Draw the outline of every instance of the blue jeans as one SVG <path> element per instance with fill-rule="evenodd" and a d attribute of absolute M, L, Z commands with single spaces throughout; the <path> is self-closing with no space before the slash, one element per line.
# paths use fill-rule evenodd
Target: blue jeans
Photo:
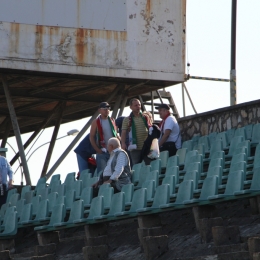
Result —
<path fill-rule="evenodd" d="M 108 153 L 104 153 L 104 152 L 101 154 L 96 154 L 97 169 L 97 173 L 99 173 L 99 172 L 104 170 L 110 157 L 110 154 Z"/>
<path fill-rule="evenodd" d="M 80 172 L 84 170 L 89 168 L 88 163 L 87 161 L 78 154 L 76 154 L 77 158 L 78 165 L 79 171 Z"/>

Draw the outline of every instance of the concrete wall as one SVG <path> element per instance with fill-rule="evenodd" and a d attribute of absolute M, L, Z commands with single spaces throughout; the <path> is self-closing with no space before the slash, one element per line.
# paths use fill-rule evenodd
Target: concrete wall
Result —
<path fill-rule="evenodd" d="M 260 100 L 257 100 L 249 102 L 214 110 L 207 112 L 198 114 L 191 116 L 185 117 L 178 119 L 181 130 L 182 139 L 185 141 L 191 139 L 195 135 L 201 134 L 201 136 L 210 134 L 210 133 L 215 131 L 220 132 L 233 128 L 237 128 L 242 127 L 248 124 L 253 124 L 260 123 Z"/>

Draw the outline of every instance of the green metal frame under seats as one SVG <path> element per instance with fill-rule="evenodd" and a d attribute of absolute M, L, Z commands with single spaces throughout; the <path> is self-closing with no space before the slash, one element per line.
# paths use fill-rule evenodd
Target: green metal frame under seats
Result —
<path fill-rule="evenodd" d="M 84 208 L 89 208 L 93 197 L 93 188 L 91 187 L 87 187 L 83 189 L 81 194 L 80 199 L 83 200 L 84 204 Z"/>
<path fill-rule="evenodd" d="M 54 207 L 53 212 L 51 216 L 49 224 L 47 225 L 35 227 L 34 230 L 38 232 L 46 232 L 54 230 L 54 226 L 52 225 L 63 222 L 66 215 L 66 211 L 65 206 L 64 204 L 59 204 Z"/>
<path fill-rule="evenodd" d="M 83 189 L 87 187 L 90 187 L 99 180 L 99 177 L 95 177 L 89 178 L 85 176 L 84 175 L 83 182 Z"/>
<path fill-rule="evenodd" d="M 162 210 L 171 208 L 173 209 L 177 208 L 181 208 L 185 207 L 184 205 L 184 201 L 191 200 L 193 197 L 193 189 L 194 191 L 193 185 L 193 181 L 191 180 L 187 181 L 184 181 L 180 184 L 177 195 L 176 194 L 176 199 L 174 203 L 171 203 L 160 205 L 160 207 Z"/>
<path fill-rule="evenodd" d="M 236 196 L 245 195 L 251 195 L 255 196 L 260 194 L 260 167 L 254 169 L 253 177 L 251 183 L 251 185 L 249 189 L 245 190 L 238 191 L 234 193 Z"/>
<path fill-rule="evenodd" d="M 39 186 L 45 184 L 45 186 L 47 186 L 46 181 L 46 177 L 41 177 L 38 181 L 36 185 L 35 190 L 38 190 Z"/>
<path fill-rule="evenodd" d="M 65 208 L 67 211 L 71 210 L 72 205 L 76 198 L 76 191 L 74 190 L 70 190 L 66 191 L 66 196 L 65 194 L 66 199 Z M 54 211 L 55 206 L 53 209 Z"/>
<path fill-rule="evenodd" d="M 210 176 L 208 177 L 204 180 L 200 195 L 201 196 L 197 199 L 193 199 L 184 201 L 183 204 L 185 205 L 194 204 L 207 204 L 209 203 L 208 198 L 210 196 L 214 196 L 218 194 L 218 186 L 219 180 L 218 176 L 214 175 L 216 176 Z"/>
<path fill-rule="evenodd" d="M 235 135 L 235 132 L 236 128 L 231 128 L 233 129 L 228 129 L 226 132 L 228 146 L 230 144 L 232 139 Z M 224 146 L 224 143 L 223 144 Z"/>
<path fill-rule="evenodd" d="M 172 166 L 174 167 L 167 168 L 165 175 L 165 177 L 170 176 L 175 176 L 175 184 L 179 184 L 179 167 L 177 166 Z"/>
<path fill-rule="evenodd" d="M 135 211 L 139 214 L 140 214 L 148 212 L 155 213 L 160 212 L 160 205 L 164 205 L 169 203 L 170 195 L 170 189 L 169 184 L 162 184 L 156 188 L 154 199 L 153 198 L 153 203 L 151 207 L 140 208 Z"/>
<path fill-rule="evenodd" d="M 201 136 L 198 141 L 198 144 L 204 144 L 205 152 L 209 152 L 210 148 L 210 144 L 209 137 L 207 136 Z"/>
<path fill-rule="evenodd" d="M 231 142 L 234 137 L 238 136 L 242 136 L 244 139 L 245 140 L 246 140 L 246 136 L 245 127 L 239 127 L 241 128 L 237 128 L 235 131 L 235 135 L 234 136 L 231 140 Z"/>
<path fill-rule="evenodd" d="M 134 164 L 132 168 L 132 183 L 137 184 L 139 180 L 140 171 L 142 166 L 142 163 L 137 163 L 139 164 Z"/>
<path fill-rule="evenodd" d="M 198 184 L 199 176 L 198 171 L 194 170 L 192 171 L 186 172 L 186 175 L 185 173 L 183 181 L 187 181 L 192 180 L 193 182 L 193 186 L 194 190 L 198 189 Z"/>
<path fill-rule="evenodd" d="M 245 128 L 246 136 L 246 140 L 251 140 L 252 138 L 252 134 L 254 125 L 252 124 L 248 124 L 250 125 L 246 125 Z"/>
<path fill-rule="evenodd" d="M 39 205 L 41 201 L 41 195 L 36 195 L 36 196 L 32 198 L 32 203 L 31 201 L 32 205 L 32 216 L 35 216 L 37 213 L 39 206 Z M 18 211 L 18 205 L 16 205 L 17 207 L 17 213 Z"/>
<path fill-rule="evenodd" d="M 31 186 L 30 185 L 22 187 L 21 194 L 21 199 L 24 199 L 25 193 L 31 191 Z"/>
<path fill-rule="evenodd" d="M 72 222 L 79 220 L 83 218 L 84 214 L 84 204 L 83 200 L 76 200 L 78 201 L 74 201 L 74 202 L 71 209 L 70 213 L 69 218 L 66 222 L 54 223 L 53 225 L 54 229 L 60 229 L 73 227 L 76 225 Z"/>
<path fill-rule="evenodd" d="M 0 239 L 6 239 L 15 235 L 16 235 L 17 231 L 17 224 L 18 220 L 17 213 L 15 210 L 15 207 L 9 207 L 7 211 L 4 218 L 4 224 L 2 227 L 4 228 L 3 232 L 0 233 Z"/>
<path fill-rule="evenodd" d="M 112 187 L 108 187 L 110 188 L 103 189 L 98 192 L 98 196 L 103 196 L 104 198 L 104 208 L 105 210 L 109 209 L 109 208 L 111 204 L 112 197 L 114 193 L 114 188 Z"/>
<path fill-rule="evenodd" d="M 32 220 L 32 203 L 29 203 L 25 205 L 24 206 L 21 213 L 18 223 L 18 228 L 21 227 L 23 227 L 22 223 L 24 222 L 28 222 Z"/>
<path fill-rule="evenodd" d="M 16 206 L 17 203 L 20 199 L 20 194 L 16 193 L 12 195 L 9 202 L 10 202 L 11 206 Z"/>
<path fill-rule="evenodd" d="M 169 176 L 165 176 L 165 177 L 162 182 L 162 184 L 169 184 L 170 190 L 170 198 L 171 196 L 171 195 L 175 194 L 175 176 L 173 175 Z"/>
<path fill-rule="evenodd" d="M 260 141 L 260 124 L 258 123 L 259 124 L 255 124 L 253 128 L 252 134 L 251 145 L 255 145 L 259 143 Z"/>
<path fill-rule="evenodd" d="M 134 186 L 131 182 L 130 184 L 124 185 L 122 188 L 121 192 L 122 192 L 126 195 L 124 196 L 125 198 L 125 204 L 126 206 L 130 206 L 132 202 L 133 194 L 134 190 Z"/>
<path fill-rule="evenodd" d="M 108 220 L 106 221 L 112 220 L 116 218 L 114 215 L 117 213 L 123 212 L 125 208 L 125 194 L 124 192 L 120 192 L 113 195 L 110 208 L 108 214 L 104 215 L 96 216 L 94 216 L 94 219 L 95 221 L 100 220 Z"/>
<path fill-rule="evenodd" d="M 17 189 L 15 188 L 11 189 L 8 190 L 6 202 L 9 202 L 12 195 L 16 193 L 17 193 Z"/>
<path fill-rule="evenodd" d="M 233 154 L 234 154 L 235 150 L 237 147 L 238 143 L 240 143 L 244 141 L 245 140 L 243 136 L 234 136 L 232 140 L 231 141 L 228 153 L 225 157 L 228 158 L 232 158 Z"/>
<path fill-rule="evenodd" d="M 49 193 L 47 197 L 47 198 L 49 202 L 49 211 L 50 213 L 54 210 L 53 209 L 57 202 L 58 197 L 58 193 L 56 192 L 51 192 L 53 193 Z"/>
<path fill-rule="evenodd" d="M 142 185 L 142 188 L 146 188 L 147 190 L 147 200 L 148 202 L 152 202 L 154 197 L 156 187 L 155 186 L 155 181 L 153 180 L 147 180 L 149 181 L 145 181 Z"/>
<path fill-rule="evenodd" d="M 243 190 L 244 182 L 244 172 L 241 170 L 237 171 L 230 172 L 228 178 L 224 194 L 222 194 L 211 196 L 208 197 L 208 200 L 219 200 L 217 199 L 223 200 L 227 200 L 236 199 L 235 195 L 234 197 L 235 192 L 241 191 Z"/>
<path fill-rule="evenodd" d="M 176 153 L 177 156 L 178 154 L 179 158 L 179 166 L 184 165 L 185 161 L 186 153 L 187 153 L 187 149 L 185 148 L 180 148 L 182 149 L 178 149 Z"/>
<path fill-rule="evenodd" d="M 161 168 L 164 169 L 166 168 L 168 159 L 169 157 L 169 151 L 164 151 L 160 152 L 159 158 L 161 161 Z"/>
<path fill-rule="evenodd" d="M 218 178 L 218 183 L 219 181 L 218 185 L 222 185 L 222 172 L 223 170 L 221 166 L 215 166 L 210 168 L 209 167 L 206 178 L 214 176 L 217 176 Z"/>
<path fill-rule="evenodd" d="M 223 151 L 223 141 L 220 139 L 216 139 L 215 143 L 214 141 L 210 149 L 209 159 L 210 158 L 211 160 L 211 156 L 216 152 Z"/>
<path fill-rule="evenodd" d="M 151 170 L 151 166 L 149 165 L 143 165 L 140 170 L 139 179 L 139 183 L 138 181 L 137 187 L 139 187 L 139 189 L 142 185 L 142 183 L 146 181 L 146 175 L 150 173 Z"/>
<path fill-rule="evenodd" d="M 182 148 L 187 148 L 187 151 L 189 151 L 193 150 L 193 141 L 191 140 L 186 140 L 188 141 L 184 141 L 182 144 Z"/>
<path fill-rule="evenodd" d="M 79 220 L 75 220 L 72 222 L 76 225 L 88 224 L 89 222 L 94 221 L 94 217 L 95 217 L 99 216 L 104 215 L 104 198 L 103 196 L 100 196 L 93 198 L 91 202 L 91 205 L 88 217 L 87 218 L 77 219 Z"/>
<path fill-rule="evenodd" d="M 217 134 L 219 133 L 215 132 L 213 132 L 208 135 L 208 136 L 210 144 L 210 147 L 215 140 L 216 142 Z"/>
<path fill-rule="evenodd" d="M 125 211 L 114 214 L 117 218 L 122 218 L 126 217 L 126 218 L 130 217 L 134 217 L 138 215 L 137 214 L 136 210 L 142 208 L 146 207 L 147 203 L 147 190 L 144 188 L 140 188 L 134 192 L 133 197 L 132 203 L 130 209 L 127 211 Z"/>
<path fill-rule="evenodd" d="M 151 172 L 154 171 L 158 171 L 159 175 L 161 175 L 161 159 L 158 159 L 151 161 L 150 165 L 151 167 Z"/>
<path fill-rule="evenodd" d="M 53 183 L 53 182 L 60 181 L 60 174 L 54 174 L 56 175 L 52 175 L 49 187 L 51 188 Z"/>

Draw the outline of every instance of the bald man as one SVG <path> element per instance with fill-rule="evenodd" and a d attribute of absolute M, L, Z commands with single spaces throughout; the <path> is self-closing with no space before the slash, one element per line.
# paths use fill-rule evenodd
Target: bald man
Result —
<path fill-rule="evenodd" d="M 131 183 L 131 171 L 129 158 L 126 152 L 122 149 L 121 148 L 120 142 L 117 138 L 113 137 L 108 140 L 107 149 L 110 155 L 110 157 L 104 170 L 98 182 L 92 185 L 94 189 L 94 196 L 97 196 L 98 191 L 98 187 L 104 183 L 110 183 L 111 185 L 114 189 L 114 193 L 120 192 L 123 186 L 127 184 Z"/>

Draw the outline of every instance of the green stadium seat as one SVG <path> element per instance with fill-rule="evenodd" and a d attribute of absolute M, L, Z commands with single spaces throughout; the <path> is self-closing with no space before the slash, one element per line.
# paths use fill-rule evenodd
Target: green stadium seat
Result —
<path fill-rule="evenodd" d="M 0 238 L 4 239 L 9 237 L 12 236 L 16 235 L 17 231 L 17 226 L 18 218 L 17 213 L 15 209 L 15 207 L 9 207 L 6 211 L 6 213 L 4 217 L 4 222 L 2 227 L 4 228 L 3 232 L 0 233 Z"/>
<path fill-rule="evenodd" d="M 193 151 L 193 141 L 191 140 L 187 140 L 189 141 L 184 141 L 182 144 L 182 148 L 187 148 L 187 152 L 191 151 L 192 149 Z"/>
<path fill-rule="evenodd" d="M 57 192 L 59 196 L 65 196 L 66 190 L 66 184 L 62 184 L 54 187 L 56 187 L 55 190 L 54 188 L 52 192 Z"/>
<path fill-rule="evenodd" d="M 218 176 L 214 175 L 216 176 L 210 176 L 208 177 L 204 180 L 200 195 L 201 196 L 197 199 L 186 200 L 182 203 L 186 205 L 188 204 L 191 204 L 203 202 L 208 202 L 208 197 L 210 196 L 214 196 L 218 194 L 218 182 L 219 184 Z"/>
<path fill-rule="evenodd" d="M 156 189 L 159 184 L 159 175 L 157 170 L 153 171 L 150 172 L 150 173 L 146 175 L 146 177 L 145 181 L 154 180 L 155 182 L 155 188 L 156 186 Z"/>
<path fill-rule="evenodd" d="M 23 222 L 22 225 L 29 224 L 39 225 L 45 222 L 50 220 L 49 213 L 49 200 L 41 200 L 40 204 L 39 205 L 38 210 L 36 214 L 35 219 L 32 221 Z"/>
<path fill-rule="evenodd" d="M 32 203 L 27 203 L 29 204 L 25 204 L 23 207 L 18 223 L 18 228 L 23 226 L 23 222 L 28 222 L 32 220 Z"/>
<path fill-rule="evenodd" d="M 104 209 L 109 209 L 109 208 L 111 204 L 112 197 L 114 193 L 114 189 L 113 187 L 109 187 L 109 188 L 99 190 L 98 195 L 99 196 L 103 196 L 104 198 Z"/>
<path fill-rule="evenodd" d="M 30 192 L 31 190 L 31 186 L 30 185 L 22 187 L 21 194 L 21 199 L 24 199 L 25 195 L 26 192 Z"/>
<path fill-rule="evenodd" d="M 125 194 L 124 192 L 120 192 L 113 195 L 110 208 L 108 214 L 104 215 L 96 216 L 94 216 L 94 220 L 99 220 L 106 219 L 108 220 L 115 219 L 115 217 L 114 215 L 118 213 L 123 212 L 125 208 Z"/>
<path fill-rule="evenodd" d="M 192 171 L 187 171 L 185 175 L 184 174 L 184 178 L 183 181 L 187 181 L 192 180 L 193 182 L 193 186 L 194 190 L 197 189 L 198 189 L 198 184 L 199 176 L 198 171 L 194 170 Z"/>
<path fill-rule="evenodd" d="M 254 145 L 259 143 L 260 141 L 260 124 L 255 124 L 253 128 L 252 135 L 251 144 L 255 144 Z"/>
<path fill-rule="evenodd" d="M 64 204 L 57 204 L 59 205 L 55 205 L 55 206 L 52 213 L 49 224 L 47 225 L 35 227 L 34 230 L 38 232 L 46 232 L 54 230 L 54 224 L 57 224 L 63 222 L 66 215 L 66 211 L 65 206 Z"/>
<path fill-rule="evenodd" d="M 165 176 L 162 182 L 162 184 L 169 184 L 170 192 L 170 196 L 174 194 L 175 194 L 175 176 L 173 175 L 169 176 Z"/>
<path fill-rule="evenodd" d="M 56 181 L 60 181 L 60 174 L 54 174 L 56 175 L 52 175 L 49 187 L 52 188 L 53 183 L 56 183 Z"/>
<path fill-rule="evenodd" d="M 9 201 L 11 205 L 12 206 L 16 206 L 17 202 L 20 200 L 20 194 L 16 193 L 14 194 L 10 197 L 10 201 Z"/>
<path fill-rule="evenodd" d="M 139 187 L 139 189 L 142 185 L 142 183 L 146 181 L 146 176 L 150 173 L 151 169 L 151 166 L 149 165 L 143 165 L 140 170 L 139 179 L 139 181 L 137 187 Z"/>
<path fill-rule="evenodd" d="M 87 187 L 90 187 L 99 180 L 99 177 L 95 177 L 89 178 L 85 176 L 84 175 L 83 182 L 83 187 L 82 187 L 83 189 Z"/>
<path fill-rule="evenodd" d="M 200 180 L 201 174 L 201 167 L 199 162 L 194 162 L 196 163 L 190 163 L 187 167 L 186 173 L 189 172 L 193 171 L 197 171 L 198 173 L 198 177 Z M 182 176 L 180 176 L 179 179 L 183 179 L 184 177 Z M 185 176 L 187 174 L 183 175 Z"/>
<path fill-rule="evenodd" d="M 219 181 L 218 185 L 221 185 L 222 183 L 222 172 L 223 170 L 221 166 L 215 166 L 210 168 L 209 167 L 207 174 L 207 179 L 208 177 L 217 176 L 218 178 L 218 183 Z"/>
<path fill-rule="evenodd" d="M 131 183 L 126 185 L 125 184 L 122 188 L 122 190 L 120 191 L 125 193 L 124 199 L 125 197 L 125 205 L 127 206 L 131 205 L 133 196 L 134 189 L 134 185 Z"/>
<path fill-rule="evenodd" d="M 177 156 L 178 154 L 179 158 L 179 166 L 182 165 L 184 165 L 185 161 L 186 154 L 187 152 L 187 148 L 180 148 L 182 149 L 178 149 L 176 153 Z"/>
<path fill-rule="evenodd" d="M 203 144 L 198 144 L 194 146 L 194 150 L 197 150 L 199 155 L 202 155 L 203 159 L 205 158 L 205 145 Z"/>
<path fill-rule="evenodd" d="M 60 180 L 57 180 L 53 181 L 51 186 L 47 186 L 50 188 L 50 193 L 54 192 L 58 192 L 59 186 L 61 185 L 61 181 Z M 65 186 L 64 183 L 63 186 Z"/>
<path fill-rule="evenodd" d="M 179 157 L 178 155 L 174 155 L 174 156 L 169 157 L 167 163 L 166 170 L 166 172 L 168 168 L 175 166 L 179 166 Z"/>
<path fill-rule="evenodd" d="M 85 208 L 89 208 L 93 197 L 93 188 L 91 187 L 87 187 L 83 189 L 81 194 L 80 199 L 83 200 L 84 204 L 83 203 L 84 207 Z"/>
<path fill-rule="evenodd" d="M 83 200 L 76 200 L 78 201 L 74 201 L 72 206 L 71 209 L 70 213 L 69 218 L 66 222 L 54 223 L 53 226 L 56 229 L 58 229 L 66 227 L 67 228 L 75 226 L 73 222 L 79 220 L 83 218 L 84 214 L 84 209 Z"/>
<path fill-rule="evenodd" d="M 233 138 L 237 136 L 242 136 L 244 140 L 246 140 L 246 136 L 245 127 L 240 127 L 242 128 L 238 128 L 235 130 L 235 134 Z"/>
<path fill-rule="evenodd" d="M 227 149 L 229 146 L 230 142 L 228 141 L 228 137 L 226 132 L 220 132 L 222 133 L 218 133 L 215 143 L 217 140 L 222 140 L 223 148 L 223 149 Z M 213 144 L 214 146 L 214 143 Z"/>
<path fill-rule="evenodd" d="M 82 180 L 77 180 L 79 181 L 75 181 L 73 187 L 74 191 L 75 189 L 76 195 L 76 200 L 80 199 L 80 196 L 82 191 L 82 187 L 83 185 Z"/>
<path fill-rule="evenodd" d="M 210 146 L 213 144 L 214 141 L 215 143 L 217 136 L 218 133 L 217 132 L 213 132 L 208 135 Z"/>
<path fill-rule="evenodd" d="M 88 217 L 73 221 L 74 224 L 85 224 L 90 221 L 93 221 L 94 219 L 94 217 L 98 217 L 99 216 L 104 215 L 104 198 L 103 196 L 99 196 L 94 198 L 93 198 L 91 202 L 91 205 Z"/>
<path fill-rule="evenodd" d="M 159 158 L 161 161 L 161 168 L 164 169 L 166 168 L 168 159 L 169 157 L 169 151 L 164 151 L 160 152 Z"/>
<path fill-rule="evenodd" d="M 192 150 L 194 151 L 190 151 L 186 153 L 184 168 L 184 172 L 185 171 L 187 167 L 191 162 L 191 158 L 196 155 L 198 155 L 198 151 L 196 150 Z"/>
<path fill-rule="evenodd" d="M 23 206 L 26 204 L 25 201 L 26 203 L 25 199 L 19 199 L 21 200 L 17 201 L 16 205 L 16 209 L 18 218 L 20 218 L 20 216 L 22 212 Z M 10 204 L 9 202 L 9 206 L 10 208 Z M 2 215 L 1 213 L 1 217 L 2 219 Z"/>
<path fill-rule="evenodd" d="M 66 205 L 65 209 L 68 211 L 72 209 L 71 208 L 76 198 L 76 194 L 75 190 L 68 190 L 67 192 L 66 190 L 65 198 L 66 196 L 66 200 L 65 207 Z M 55 207 L 56 206 L 54 206 L 53 211 Z"/>
<path fill-rule="evenodd" d="M 92 173 L 89 172 L 89 169 L 84 169 L 86 170 L 81 171 L 79 176 L 79 180 L 83 180 L 83 176 L 86 175 L 90 177 L 92 177 Z"/>
<path fill-rule="evenodd" d="M 213 142 L 211 147 L 210 150 L 209 158 L 211 159 L 211 157 L 214 153 L 218 152 L 223 151 L 223 143 L 222 139 L 218 139 L 214 142 Z"/>
<path fill-rule="evenodd" d="M 43 177 L 39 179 L 36 185 L 35 190 L 37 191 L 39 188 L 40 186 L 42 188 L 45 183 L 45 188 L 47 184 L 46 183 L 46 177 Z"/>
<path fill-rule="evenodd" d="M 193 145 L 197 145 L 198 143 L 198 141 L 200 137 L 200 135 L 194 135 L 191 140 L 192 140 L 193 144 Z"/>
<path fill-rule="evenodd" d="M 170 176 L 175 176 L 175 184 L 179 184 L 179 167 L 177 166 L 172 166 L 174 167 L 167 168 L 165 175 L 165 177 Z"/>
<path fill-rule="evenodd" d="M 190 163 L 192 163 L 199 162 L 201 167 L 200 172 L 201 174 L 203 171 L 203 158 L 201 154 L 197 154 L 197 155 L 191 157 L 190 159 Z"/>
<path fill-rule="evenodd" d="M 180 208 L 184 206 L 184 201 L 191 200 L 193 197 L 193 192 L 194 190 L 193 185 L 193 181 L 191 180 L 187 181 L 184 181 L 180 184 L 176 198 L 175 202 L 161 205 L 160 206 L 161 209 L 174 208 Z"/>
<path fill-rule="evenodd" d="M 39 189 L 37 192 L 37 195 L 40 195 L 42 199 L 42 200 L 47 199 L 47 197 L 50 192 L 50 191 L 49 187 L 47 187 L 43 189 Z"/>
<path fill-rule="evenodd" d="M 120 213 L 115 213 L 114 215 L 119 218 L 122 217 L 127 216 L 127 217 L 131 216 L 135 216 L 137 215 L 136 210 L 139 209 L 146 207 L 147 203 L 147 190 L 144 188 L 140 188 L 134 192 L 133 197 L 132 203 L 130 208 L 128 211 L 118 212 Z"/>
<path fill-rule="evenodd" d="M 99 192 L 100 192 L 104 189 L 110 188 L 111 187 L 110 183 L 105 183 L 99 186 Z"/>
<path fill-rule="evenodd" d="M 41 201 L 41 195 L 36 195 L 36 196 L 32 198 L 32 216 L 35 216 L 37 213 L 39 206 L 39 205 Z M 18 211 L 18 205 L 16 205 L 17 209 L 17 213 Z M 25 201 L 24 202 L 25 204 Z"/>
<path fill-rule="evenodd" d="M 211 159 L 210 162 L 208 169 L 213 168 L 211 167 L 221 166 L 223 170 L 224 166 L 223 159 L 221 158 L 217 158 L 215 159 Z"/>
<path fill-rule="evenodd" d="M 231 128 L 233 129 L 228 129 L 226 132 L 227 140 L 227 144 L 228 146 L 231 142 L 231 141 L 235 135 L 235 132 L 236 128 Z M 223 143 L 224 149 L 226 147 L 225 144 L 224 140 Z"/>
<path fill-rule="evenodd" d="M 217 151 L 212 154 L 210 158 L 212 159 L 210 160 L 214 159 L 221 158 L 223 159 L 223 164 L 225 161 L 225 152 L 221 150 L 222 151 Z"/>
<path fill-rule="evenodd" d="M 158 171 L 159 175 L 161 175 L 161 161 L 160 159 L 156 159 L 156 160 L 151 161 L 150 165 L 151 167 L 151 171 Z"/>
<path fill-rule="evenodd" d="M 205 152 L 208 152 L 210 149 L 210 144 L 209 137 L 205 135 L 206 136 L 201 136 L 199 139 L 198 144 L 204 144 Z"/>
<path fill-rule="evenodd" d="M 236 149 L 242 148 L 246 147 L 244 148 L 247 148 L 247 154 L 246 152 L 247 157 L 251 157 L 251 156 L 250 141 L 248 140 L 241 142 L 238 144 Z M 237 153 L 238 152 L 234 153 L 237 154 Z"/>
<path fill-rule="evenodd" d="M 155 182 L 154 180 L 149 180 L 145 181 L 142 185 L 142 188 L 146 188 L 147 190 L 147 200 L 148 202 L 153 201 L 154 196 L 156 187 Z"/>
<path fill-rule="evenodd" d="M 132 170 L 132 183 L 137 184 L 139 180 L 140 171 L 143 164 L 142 163 L 138 163 L 138 164 L 133 165 Z"/>
<path fill-rule="evenodd" d="M 246 136 L 246 140 L 251 140 L 252 138 L 253 126 L 255 125 L 252 124 L 248 124 L 250 125 L 246 125 L 245 128 Z"/>
<path fill-rule="evenodd" d="M 10 202 L 10 199 L 12 195 L 17 193 L 17 189 L 15 188 L 11 189 L 8 190 L 6 202 Z"/>
<path fill-rule="evenodd" d="M 170 195 L 170 189 L 169 184 L 163 184 L 159 186 L 156 189 L 152 205 L 151 207 L 143 207 L 136 210 L 139 214 L 149 212 L 156 213 L 160 211 L 160 205 L 164 205 L 169 203 Z"/>
<path fill-rule="evenodd" d="M 37 190 L 35 188 L 35 190 L 36 195 L 38 191 L 46 188 L 47 186 L 45 182 L 45 184 L 43 183 L 44 184 L 39 184 Z M 50 189 L 49 186 L 48 188 Z"/>
<path fill-rule="evenodd" d="M 53 209 L 57 202 L 58 197 L 58 193 L 56 192 L 51 192 L 53 193 L 49 193 L 47 197 L 48 202 L 49 200 L 49 206 L 48 204 L 49 208 L 49 210 L 50 214 L 53 210 Z M 62 197 L 61 195 L 60 197 Z"/>
<path fill-rule="evenodd" d="M 74 183 L 76 181 L 75 178 L 75 172 L 70 172 L 72 173 L 68 173 L 66 176 L 64 183 L 66 186 L 66 190 L 70 190 L 73 189 Z"/>
<path fill-rule="evenodd" d="M 233 158 L 232 157 L 237 147 L 237 145 L 245 140 L 243 136 L 234 136 L 232 140 L 231 141 L 228 153 L 225 157 L 229 158 Z"/>

